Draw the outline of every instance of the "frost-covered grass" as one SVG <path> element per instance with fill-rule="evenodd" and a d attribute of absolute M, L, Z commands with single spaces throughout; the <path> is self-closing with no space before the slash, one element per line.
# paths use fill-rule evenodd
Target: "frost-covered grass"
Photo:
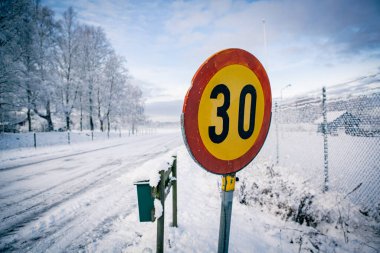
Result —
<path fill-rule="evenodd" d="M 380 137 L 365 137 L 351 136 L 341 132 L 336 136 L 328 135 L 328 164 L 329 186 L 331 190 L 346 194 L 359 185 L 361 186 L 352 194 L 348 196 L 350 199 L 367 211 L 371 209 L 376 209 L 380 204 Z M 324 178 L 324 152 L 323 135 L 316 132 L 317 126 L 310 124 L 295 124 L 281 125 L 280 123 L 278 136 L 279 140 L 279 165 L 287 169 L 315 185 L 319 188 L 323 188 Z M 276 163 L 277 138 L 275 124 L 272 124 L 268 137 L 258 157 Z"/>
<path fill-rule="evenodd" d="M 319 186 L 297 174 L 289 168 L 272 166 L 274 164 L 263 162 L 255 162 L 247 170 L 240 173 L 239 192 L 239 203 L 281 218 L 284 222 L 281 227 L 283 243 L 296 245 L 301 251 L 312 252 L 378 252 L 380 244 L 380 209 L 368 213 L 350 201 L 347 194 L 343 194 L 335 191 L 322 192 Z M 356 188 L 348 194 L 355 192 Z"/>

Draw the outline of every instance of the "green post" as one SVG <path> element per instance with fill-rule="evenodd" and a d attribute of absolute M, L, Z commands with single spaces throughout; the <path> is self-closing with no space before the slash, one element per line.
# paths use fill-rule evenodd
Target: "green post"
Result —
<path fill-rule="evenodd" d="M 154 220 L 154 204 L 153 189 L 149 184 L 149 180 L 142 180 L 144 181 L 139 181 L 134 184 L 138 187 L 137 188 L 138 206 L 139 210 L 139 216 L 140 222 L 153 222 Z"/>
<path fill-rule="evenodd" d="M 177 158 L 175 155 L 174 158 L 172 168 L 172 177 L 176 178 L 175 179 L 173 182 L 173 190 L 172 194 L 173 206 L 173 219 L 172 226 L 174 227 L 178 227 L 177 220 Z"/>
<path fill-rule="evenodd" d="M 160 181 L 158 187 L 159 195 L 159 199 L 161 203 L 162 207 L 162 213 L 161 217 L 157 220 L 157 232 L 156 249 L 156 253 L 163 253 L 164 251 L 164 224 L 165 208 L 164 204 L 165 198 L 165 171 L 163 170 L 161 171 L 160 172 Z"/>

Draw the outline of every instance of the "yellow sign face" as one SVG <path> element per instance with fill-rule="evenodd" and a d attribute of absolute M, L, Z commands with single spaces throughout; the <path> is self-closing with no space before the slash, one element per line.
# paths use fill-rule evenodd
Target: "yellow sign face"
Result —
<path fill-rule="evenodd" d="M 206 148 L 212 155 L 221 160 L 233 160 L 242 156 L 252 147 L 259 135 L 260 129 L 263 124 L 264 112 L 265 107 L 263 89 L 256 75 L 251 69 L 239 64 L 233 64 L 220 69 L 211 79 L 206 86 L 200 101 L 198 115 L 198 127 L 201 138 Z"/>

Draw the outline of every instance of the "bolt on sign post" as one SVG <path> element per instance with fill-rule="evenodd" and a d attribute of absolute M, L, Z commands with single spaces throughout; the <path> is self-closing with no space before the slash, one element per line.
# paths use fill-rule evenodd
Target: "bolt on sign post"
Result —
<path fill-rule="evenodd" d="M 213 55 L 202 64 L 193 77 L 191 86 L 185 97 L 182 114 L 182 128 L 184 140 L 193 159 L 203 168 L 212 173 L 222 175 L 222 194 L 221 219 L 219 234 L 218 252 L 228 252 L 229 233 L 231 218 L 233 194 L 235 183 L 235 174 L 251 162 L 259 152 L 265 141 L 271 121 L 271 109 L 272 103 L 270 83 L 264 67 L 255 56 L 242 49 L 226 49 Z"/>

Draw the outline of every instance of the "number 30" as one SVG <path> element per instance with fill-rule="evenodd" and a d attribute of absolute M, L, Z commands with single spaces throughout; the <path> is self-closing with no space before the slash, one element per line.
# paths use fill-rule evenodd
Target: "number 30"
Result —
<path fill-rule="evenodd" d="M 245 85 L 240 94 L 239 102 L 238 123 L 238 130 L 239 136 L 243 139 L 247 139 L 252 136 L 254 130 L 256 110 L 256 102 L 257 94 L 255 89 L 253 85 L 249 84 Z M 208 131 L 211 141 L 218 144 L 224 141 L 228 135 L 229 129 L 229 116 L 227 112 L 230 106 L 230 92 L 227 86 L 223 84 L 218 84 L 220 85 L 215 86 L 211 93 L 210 98 L 215 100 L 220 93 L 224 96 L 224 101 L 223 105 L 217 108 L 217 116 L 222 118 L 223 122 L 222 130 L 220 134 L 216 134 L 216 126 L 209 126 Z M 249 126 L 248 130 L 244 130 L 244 120 L 246 97 L 249 93 L 251 96 L 251 102 L 250 111 Z"/>

